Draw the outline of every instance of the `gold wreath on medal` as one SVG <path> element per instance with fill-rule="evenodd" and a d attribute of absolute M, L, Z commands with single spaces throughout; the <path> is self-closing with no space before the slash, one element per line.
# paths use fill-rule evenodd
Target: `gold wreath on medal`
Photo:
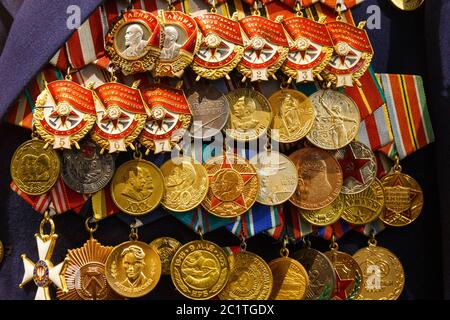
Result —
<path fill-rule="evenodd" d="M 243 18 L 239 22 L 244 34 L 244 54 L 242 59 L 236 68 L 244 77 L 242 81 L 245 81 L 248 77 L 251 81 L 266 80 L 270 77 L 275 78 L 275 73 L 282 65 L 288 56 L 289 46 L 286 36 L 281 23 L 283 16 L 279 16 L 273 21 L 258 15 L 254 15 Z"/>
<path fill-rule="evenodd" d="M 317 22 L 313 20 L 298 16 L 294 16 L 283 21 L 283 25 L 288 35 L 289 49 L 288 55 L 281 69 L 290 78 L 289 82 L 293 79 L 297 82 L 303 82 L 314 81 L 314 77 L 321 79 L 320 74 L 328 64 L 331 58 L 333 51 L 333 43 L 325 24 L 321 21 Z"/>
<path fill-rule="evenodd" d="M 70 149 L 73 144 L 79 149 L 78 142 L 81 139 L 90 131 L 96 120 L 96 114 L 94 100 L 92 92 L 89 88 L 85 88 L 72 81 L 66 80 L 61 80 L 46 84 L 44 89 L 38 97 L 36 103 L 35 112 L 33 116 L 36 129 L 39 134 L 47 143 L 53 145 L 54 149 L 61 148 Z"/>
<path fill-rule="evenodd" d="M 155 70 L 153 70 L 153 76 L 158 77 L 180 77 L 184 74 L 184 69 L 192 63 L 194 57 L 200 46 L 201 42 L 201 34 L 198 30 L 197 25 L 194 19 L 185 13 L 178 11 L 160 11 L 158 17 L 164 33 L 164 39 L 160 55 Z"/>
<path fill-rule="evenodd" d="M 144 127 L 146 119 L 147 118 L 141 94 L 137 87 L 139 82 L 135 82 L 131 88 L 127 86 L 116 82 L 111 82 L 102 85 L 95 90 L 95 98 L 97 113 L 97 120 L 91 132 L 92 139 L 102 148 L 101 153 L 106 149 L 110 153 L 122 151 L 127 151 L 126 147 L 134 148 L 132 144 Z"/>
<path fill-rule="evenodd" d="M 124 13 L 117 22 L 114 23 L 107 35 L 105 41 L 105 48 L 113 64 L 122 70 L 125 75 L 149 71 L 154 70 L 156 62 L 160 55 L 162 44 L 164 40 L 164 35 L 161 31 L 160 25 L 157 18 L 152 14 L 142 10 L 132 9 Z"/>
<path fill-rule="evenodd" d="M 328 64 L 322 73 L 323 77 L 337 87 L 352 86 L 354 82 L 359 85 L 358 79 L 364 74 L 369 67 L 373 56 L 373 49 L 367 34 L 365 30 L 363 30 L 365 23 L 363 22 L 356 27 L 344 22 L 336 21 L 325 24 L 332 38 L 334 45 L 334 52 Z"/>
<path fill-rule="evenodd" d="M 232 19 L 227 18 L 213 13 L 207 13 L 194 18 L 202 35 L 202 41 L 198 51 L 195 56 L 192 68 L 198 75 L 197 80 L 203 77 L 211 80 L 215 80 L 224 77 L 229 78 L 228 73 L 235 68 L 240 61 L 244 52 L 242 35 L 237 18 L 237 14 L 233 15 Z"/>
<path fill-rule="evenodd" d="M 165 152 L 170 152 L 176 143 L 178 143 L 189 128 L 192 117 L 187 100 L 182 90 L 163 85 L 149 85 L 143 92 L 143 98 L 147 106 L 148 117 L 143 130 L 139 138 L 140 143 L 147 148 L 147 154 L 151 149 L 154 153 Z"/>

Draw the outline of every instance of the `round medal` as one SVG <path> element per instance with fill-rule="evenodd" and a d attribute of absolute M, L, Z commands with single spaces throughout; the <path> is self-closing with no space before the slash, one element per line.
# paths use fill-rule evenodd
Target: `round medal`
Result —
<path fill-rule="evenodd" d="M 424 0 L 391 0 L 391 3 L 396 7 L 401 10 L 408 11 L 412 11 L 417 9 L 420 7 L 421 7 L 424 2 Z"/>
<path fill-rule="evenodd" d="M 379 217 L 385 203 L 385 198 L 381 182 L 376 177 L 369 188 L 357 194 L 350 194 L 344 195 L 345 208 L 342 214 L 342 219 L 354 225 L 363 225 L 373 221 Z"/>
<path fill-rule="evenodd" d="M 108 256 L 114 248 L 102 246 L 96 239 L 89 239 L 81 248 L 69 250 L 67 256 L 67 268 L 64 274 L 66 280 L 68 292 L 64 292 L 61 290 L 56 291 L 58 300 L 116 300 L 122 298 L 113 291 L 107 282 L 105 272 L 105 264 Z"/>
<path fill-rule="evenodd" d="M 294 193 L 296 191 L 298 178 L 297 169 L 290 159 L 284 155 L 276 151 L 268 151 L 259 153 L 250 159 L 250 163 L 254 165 L 256 168 L 260 184 L 259 193 L 256 201 L 262 204 L 274 206 L 286 202 Z"/>
<path fill-rule="evenodd" d="M 343 173 L 343 184 L 341 193 L 346 194 L 354 194 L 363 191 L 369 187 L 376 178 L 377 168 L 376 159 L 374 154 L 370 148 L 364 144 L 359 142 L 354 141 L 345 147 L 335 151 L 333 155 L 338 161 L 341 166 Z"/>
<path fill-rule="evenodd" d="M 65 184 L 73 190 L 79 193 L 86 194 L 92 194 L 104 188 L 109 183 L 113 176 L 115 168 L 114 159 L 111 154 L 100 154 L 100 149 L 92 142 L 86 141 L 81 146 L 80 150 L 67 150 L 63 152 L 62 159 L 62 170 L 61 174 Z"/>
<path fill-rule="evenodd" d="M 309 284 L 305 299 L 308 300 L 327 300 L 331 298 L 335 290 L 336 280 L 336 275 L 333 266 L 328 258 L 321 252 L 311 248 L 304 248 L 294 253 L 293 258 L 300 262 L 307 272 L 308 272 Z"/>
<path fill-rule="evenodd" d="M 198 139 L 208 139 L 219 134 L 226 124 L 230 113 L 228 100 L 226 98 L 223 94 L 211 85 L 196 85 L 187 92 L 187 98 L 191 112 L 193 116 L 193 123 L 190 132 L 191 137 Z"/>
<path fill-rule="evenodd" d="M 3 261 L 4 257 L 4 247 L 2 241 L 0 241 L 0 266 Z"/>
<path fill-rule="evenodd" d="M 272 120 L 272 112 L 270 104 L 262 94 L 254 90 L 246 88 L 241 88 L 230 92 L 226 96 L 229 102 L 231 113 L 226 128 L 226 133 L 232 138 L 239 141 L 249 141 L 257 139 L 266 133 Z"/>
<path fill-rule="evenodd" d="M 162 275 L 170 275 L 170 267 L 172 259 L 176 252 L 182 245 L 179 241 L 173 238 L 169 237 L 162 237 L 154 240 L 149 244 L 158 254 L 160 258 L 162 267 Z"/>
<path fill-rule="evenodd" d="M 217 216 L 224 218 L 229 218 L 241 215 L 250 209 L 255 202 L 259 192 L 259 183 L 257 173 L 255 167 L 246 160 L 234 154 L 226 154 L 223 156 L 219 156 L 211 159 L 204 164 L 209 178 L 209 188 L 205 199 L 201 205 L 209 212 Z"/>
<path fill-rule="evenodd" d="M 308 274 L 303 266 L 297 261 L 288 257 L 281 257 L 271 261 L 269 264 L 273 277 L 273 288 L 269 300 L 302 300 L 305 296 L 309 285 Z"/>
<path fill-rule="evenodd" d="M 161 166 L 161 171 L 164 177 L 165 193 L 162 201 L 162 205 L 169 210 L 177 212 L 183 212 L 191 210 L 197 207 L 204 199 L 208 191 L 208 178 L 207 173 L 204 167 L 193 159 L 189 157 L 179 157 L 170 159 Z"/>
<path fill-rule="evenodd" d="M 109 285 L 114 291 L 122 296 L 129 298 L 134 298 L 141 297 L 147 294 L 155 288 L 161 276 L 161 263 L 158 254 L 148 244 L 138 241 L 128 241 L 116 246 L 109 255 L 106 262 L 106 278 Z"/>
<path fill-rule="evenodd" d="M 112 199 L 119 209 L 128 214 L 137 216 L 145 214 L 150 212 L 156 208 L 162 200 L 164 193 L 164 179 L 160 170 L 151 162 L 144 160 L 131 160 L 121 165 L 116 171 L 111 183 L 111 191 Z"/>
<path fill-rule="evenodd" d="M 319 90 L 309 97 L 316 112 L 315 120 L 311 130 L 306 137 L 311 143 L 320 148 L 331 150 L 342 148 L 351 142 L 356 136 L 359 130 L 360 118 L 359 111 L 354 101 L 346 95 L 337 91 L 331 90 Z"/>
<path fill-rule="evenodd" d="M 342 171 L 337 161 L 327 152 L 318 148 L 308 147 L 293 152 L 289 157 L 296 166 L 298 173 L 298 184 L 297 189 L 293 196 L 289 199 L 295 206 L 308 210 L 315 210 L 323 208 L 332 203 L 339 195 L 342 185 Z"/>
<path fill-rule="evenodd" d="M 399 227 L 407 225 L 417 219 L 421 212 L 424 200 L 422 190 L 417 181 L 408 175 L 404 174 L 399 171 L 395 171 L 385 176 L 381 180 L 384 189 L 385 197 L 385 205 L 379 218 L 386 224 L 392 226 Z"/>
<path fill-rule="evenodd" d="M 403 290 L 405 279 L 404 271 L 400 261 L 392 252 L 385 248 L 379 247 L 370 243 L 369 246 L 361 249 L 356 252 L 353 257 L 363 271 L 363 277 L 365 284 L 358 297 L 359 300 L 396 300 L 401 294 Z"/>
<path fill-rule="evenodd" d="M 230 267 L 230 272 L 229 279 L 226 286 L 219 294 L 219 298 L 222 300 L 267 300 L 272 292 L 272 286 L 273 282 L 271 269 L 263 259 L 257 255 L 246 251 L 243 251 L 229 256 L 228 260 Z"/>
<path fill-rule="evenodd" d="M 229 266 L 226 254 L 219 246 L 211 242 L 203 240 L 189 242 L 182 246 L 175 254 L 172 260 L 171 267 L 171 274 L 172 280 L 177 290 L 186 297 L 196 300 L 207 300 L 217 295 L 225 286 L 228 280 L 229 274 Z"/>
<path fill-rule="evenodd" d="M 11 175 L 14 183 L 21 191 L 29 195 L 40 195 L 49 191 L 54 185 L 58 179 L 60 174 L 60 160 L 58 154 L 51 148 L 44 149 L 45 143 L 44 141 L 33 139 L 26 142 L 19 146 L 13 155 L 10 166 Z"/>
<path fill-rule="evenodd" d="M 340 194 L 332 203 L 325 207 L 320 209 L 314 210 L 307 210 L 299 208 L 299 212 L 305 220 L 313 225 L 318 226 L 325 226 L 333 224 L 339 220 L 345 208 L 344 196 Z"/>
<path fill-rule="evenodd" d="M 312 104 L 308 97 L 296 90 L 288 89 L 283 89 L 271 95 L 268 99 L 274 114 L 274 118 L 271 126 L 272 134 L 278 135 L 278 140 L 283 143 L 291 143 L 299 140 L 306 136 L 312 127 L 314 122 L 315 114 Z"/>

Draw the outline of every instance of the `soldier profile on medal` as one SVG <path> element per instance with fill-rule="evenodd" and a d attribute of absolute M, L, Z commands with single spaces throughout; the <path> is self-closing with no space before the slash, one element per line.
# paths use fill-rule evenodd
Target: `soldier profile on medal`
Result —
<path fill-rule="evenodd" d="M 138 288 L 142 286 L 146 283 L 147 279 L 143 272 L 145 265 L 145 253 L 143 249 L 135 245 L 131 245 L 123 250 L 121 254 L 121 264 L 127 278 L 121 282 L 121 286 L 122 285 L 129 288 Z"/>
<path fill-rule="evenodd" d="M 257 107 L 255 101 L 251 97 L 243 96 L 238 99 L 238 101 L 232 106 L 232 111 L 234 118 L 232 121 L 232 128 L 240 130 L 255 130 L 259 124 L 261 122 L 253 118 Z"/>
<path fill-rule="evenodd" d="M 296 99 L 289 94 L 287 94 L 281 103 L 280 110 L 280 115 L 283 127 L 287 132 L 291 132 L 297 129 L 300 122 L 299 113 L 300 105 Z"/>
<path fill-rule="evenodd" d="M 131 170 L 128 172 L 128 176 L 125 182 L 125 186 L 122 192 L 121 191 L 122 195 L 134 201 L 139 202 L 144 200 L 148 198 L 152 195 L 153 191 L 153 180 L 150 173 L 146 172 L 140 167 L 136 167 L 135 170 Z"/>
<path fill-rule="evenodd" d="M 49 174 L 50 166 L 50 160 L 48 156 L 44 154 L 37 156 L 29 154 L 23 157 L 20 163 L 20 170 L 23 181 L 33 182 L 44 181 L 48 181 L 50 178 Z"/>
<path fill-rule="evenodd" d="M 216 196 L 224 201 L 229 201 L 233 200 L 237 198 L 241 192 L 243 182 L 239 174 L 234 171 L 230 170 L 225 170 L 218 173 L 217 179 L 215 179 L 215 183 L 212 185 L 213 191 L 216 195 Z"/>
<path fill-rule="evenodd" d="M 125 49 L 121 53 L 125 58 L 132 59 L 137 58 L 141 56 L 145 53 L 146 48 L 148 44 L 148 40 L 144 40 L 144 29 L 140 24 L 134 23 L 127 26 L 124 37 L 125 43 Z"/>
<path fill-rule="evenodd" d="M 179 43 L 180 37 L 179 31 L 173 26 L 164 26 L 164 31 L 165 35 L 163 48 L 161 52 L 160 58 L 164 60 L 170 60 L 174 59 L 180 54 L 180 50 L 182 46 L 183 45 Z"/>
<path fill-rule="evenodd" d="M 316 157 L 312 157 L 308 159 L 305 159 L 302 163 L 297 163 L 297 167 L 300 167 L 299 174 L 298 183 L 297 194 L 302 201 L 310 201 L 310 198 L 316 197 L 319 195 L 323 195 L 328 196 L 333 190 L 332 186 L 328 180 L 327 173 L 327 167 L 326 163 L 323 159 Z"/>

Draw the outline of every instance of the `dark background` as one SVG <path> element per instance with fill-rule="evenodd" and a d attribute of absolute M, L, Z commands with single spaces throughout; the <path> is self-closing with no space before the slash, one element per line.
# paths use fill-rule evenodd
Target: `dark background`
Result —
<path fill-rule="evenodd" d="M 424 78 L 429 107 L 436 136 L 436 142 L 411 155 L 401 163 L 405 171 L 418 181 L 424 190 L 425 204 L 422 214 L 412 225 L 402 228 L 385 230 L 377 237 L 378 243 L 394 252 L 402 261 L 406 275 L 406 284 L 401 299 L 435 299 L 450 298 L 450 269 L 449 265 L 450 221 L 447 210 L 450 206 L 450 172 L 448 164 L 450 145 L 448 120 L 450 115 L 449 87 L 450 81 L 450 22 L 448 18 L 450 11 L 450 1 L 440 0 L 426 0 L 426 5 L 416 12 L 402 12 L 393 7 L 388 0 L 367 0 L 352 11 L 356 22 L 367 19 L 367 7 L 376 3 L 381 10 L 381 30 L 368 30 L 375 52 L 373 63 L 374 72 L 388 73 L 418 74 Z M 24 274 L 20 255 L 25 252 L 34 262 L 38 256 L 34 236 L 38 228 L 40 217 L 10 189 L 9 163 L 15 148 L 30 137 L 29 131 L 1 122 L 0 127 L 0 238 L 6 247 L 6 256 L 0 267 L 0 299 L 33 299 L 36 288 L 32 282 L 23 289 L 17 288 Z M 87 238 L 83 219 L 72 212 L 54 218 L 59 237 L 53 258 L 54 263 L 60 262 L 65 256 L 67 249 L 80 247 Z M 173 217 L 167 217 L 139 229 L 140 240 L 148 242 L 159 236 L 171 236 L 185 243 L 198 237 Z M 128 239 L 129 227 L 117 218 L 113 217 L 101 222 L 95 236 L 103 245 L 114 245 Z M 248 250 L 257 253 L 268 261 L 278 256 L 280 245 L 268 236 L 258 235 L 248 241 Z M 14 16 L 14 5 L 21 1 L 1 0 L 0 11 L 0 52 L 10 24 L 13 20 L 9 13 Z M 156 289 L 144 299 L 175 299 L 182 298 L 175 290 L 169 277 L 163 276 Z M 351 253 L 366 245 L 367 238 L 354 232 L 349 232 L 339 242 L 341 250 Z M 239 240 L 222 228 L 206 235 L 206 239 L 217 243 L 222 246 L 239 245 Z M 314 238 L 312 247 L 327 251 L 328 242 Z M 2 82 L 1 87 L 9 85 Z"/>

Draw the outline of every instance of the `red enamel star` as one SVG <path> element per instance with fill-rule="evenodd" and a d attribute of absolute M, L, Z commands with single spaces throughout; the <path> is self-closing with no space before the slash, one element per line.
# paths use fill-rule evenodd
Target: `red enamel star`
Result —
<path fill-rule="evenodd" d="M 338 56 L 340 57 L 341 65 L 344 66 L 345 66 L 345 62 L 348 57 L 355 57 L 357 56 L 354 52 L 350 50 L 347 54 Z"/>
<path fill-rule="evenodd" d="M 106 112 L 101 121 L 104 122 L 111 122 L 113 125 L 114 129 L 117 129 L 119 124 L 120 120 L 127 119 L 130 117 L 123 112 L 118 107 L 112 106 L 107 109 Z"/>
<path fill-rule="evenodd" d="M 213 47 L 210 46 L 205 43 L 205 41 L 203 41 L 200 46 L 200 49 L 203 50 L 210 50 L 211 54 L 211 56 L 210 60 L 217 57 L 215 57 L 217 50 L 218 49 L 226 49 L 230 47 L 224 42 L 222 40 L 217 46 Z"/>
<path fill-rule="evenodd" d="M 343 172 L 343 177 L 344 181 L 351 177 L 357 181 L 362 184 L 364 183 L 362 175 L 362 171 L 363 167 L 367 165 L 371 161 L 368 159 L 356 158 L 351 147 L 348 147 L 345 154 L 343 158 L 338 160 Z"/>
<path fill-rule="evenodd" d="M 266 43 L 260 48 L 259 49 L 255 49 L 252 42 L 250 42 L 250 44 L 245 48 L 245 52 L 246 51 L 254 52 L 256 55 L 257 59 L 260 59 L 261 54 L 263 51 L 264 50 L 271 50 L 272 48 Z"/>
<path fill-rule="evenodd" d="M 347 288 L 351 285 L 354 280 L 352 279 L 342 279 L 338 273 L 336 273 L 336 287 L 335 296 L 341 299 L 342 300 L 346 300 L 348 296 L 347 295 Z"/>
<path fill-rule="evenodd" d="M 60 112 L 55 110 L 50 114 L 50 118 L 53 118 L 57 120 L 59 119 L 60 120 L 63 127 L 66 125 L 67 120 L 72 119 L 77 119 L 78 117 L 78 115 L 72 110 L 70 110 L 70 112 L 66 114 L 60 114 Z"/>
<path fill-rule="evenodd" d="M 162 126 L 165 120 L 174 119 L 176 118 L 173 116 L 165 110 L 165 108 L 159 106 L 155 106 L 151 111 L 151 121 L 155 122 L 157 125 L 159 130 L 163 129 L 162 128 Z"/>
<path fill-rule="evenodd" d="M 243 181 L 244 185 L 248 183 L 255 175 L 254 173 L 239 173 L 239 174 Z M 232 201 L 233 202 L 240 206 L 246 208 L 245 199 L 243 195 L 244 194 L 240 194 L 237 198 Z M 232 170 L 234 169 L 232 164 L 227 162 L 227 158 L 226 155 L 220 169 L 218 170 Z M 225 202 L 215 196 L 211 199 L 211 208 L 214 208 Z M 210 183 L 212 182 L 214 175 L 210 175 L 209 178 Z"/>
<path fill-rule="evenodd" d="M 317 49 L 311 44 L 309 44 L 309 46 L 305 48 L 301 48 L 301 49 L 295 46 L 290 47 L 289 50 L 292 53 L 296 53 L 296 52 L 300 53 L 302 62 L 303 61 L 305 61 L 306 55 L 309 50 L 313 51 Z"/>

